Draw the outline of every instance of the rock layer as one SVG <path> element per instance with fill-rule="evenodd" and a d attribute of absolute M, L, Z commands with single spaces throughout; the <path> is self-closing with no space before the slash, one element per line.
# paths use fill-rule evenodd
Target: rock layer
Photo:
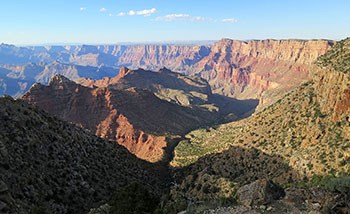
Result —
<path fill-rule="evenodd" d="M 320 40 L 315 41 L 287 40 L 237 41 L 228 39 L 224 39 L 214 44 L 211 48 L 211 53 L 200 61 L 196 66 L 196 71 L 203 77 L 208 80 L 214 92 L 243 99 L 252 98 L 260 98 L 260 106 L 266 106 L 276 100 L 279 95 L 299 85 L 300 83 L 309 79 L 308 73 L 311 65 L 318 57 L 326 52 L 333 44 L 333 42 Z"/>
<path fill-rule="evenodd" d="M 319 56 L 323 54 L 333 45 L 334 41 L 318 40 L 256 40 L 242 41 L 227 39 L 223 39 L 211 45 L 102 45 L 92 46 L 88 45 L 78 46 L 36 47 L 20 49 L 13 46 L 2 45 L 0 53 L 5 55 L 9 61 L 19 64 L 25 62 L 51 62 L 58 60 L 65 63 L 99 67 L 104 66 L 118 67 L 126 66 L 132 69 L 142 68 L 148 70 L 156 70 L 166 67 L 174 71 L 187 74 L 195 74 L 204 78 L 210 83 L 214 93 L 241 99 L 260 99 L 260 106 L 267 106 L 280 97 L 287 91 L 297 86 L 302 82 L 309 79 L 309 65 Z M 98 79 L 103 77 L 102 75 L 97 78 L 86 76 L 92 79 Z M 44 78 L 50 78 L 50 72 Z"/>

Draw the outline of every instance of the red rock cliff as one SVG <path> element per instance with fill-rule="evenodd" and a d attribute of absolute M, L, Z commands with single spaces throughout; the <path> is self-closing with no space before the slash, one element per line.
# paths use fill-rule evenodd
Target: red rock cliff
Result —
<path fill-rule="evenodd" d="M 22 98 L 30 103 L 34 104 L 47 111 L 59 117 L 80 125 L 92 131 L 98 136 L 115 141 L 127 148 L 131 152 L 140 158 L 150 161 L 158 161 L 163 157 L 164 149 L 167 145 L 166 138 L 148 134 L 135 128 L 124 114 L 116 108 L 114 102 L 123 102 L 138 93 L 137 91 L 123 92 L 112 92 L 106 88 L 100 88 L 92 89 L 81 86 L 61 76 L 54 76 L 50 82 L 49 86 L 44 86 L 40 84 L 36 84 Z M 119 95 L 114 97 L 113 93 Z"/>
<path fill-rule="evenodd" d="M 165 136 L 175 136 L 182 135 L 191 130 L 203 125 L 211 123 L 217 117 L 212 116 L 207 112 L 178 105 L 158 98 L 152 92 L 145 90 L 132 87 L 128 87 L 120 89 L 106 85 L 99 87 L 85 87 L 67 79 L 60 75 L 56 75 L 51 80 L 48 86 L 36 84 L 21 98 L 63 119 L 77 124 L 96 133 L 96 135 L 110 140 L 115 141 L 124 146 L 131 152 L 140 158 L 153 162 L 161 160 L 165 154 L 165 149 L 167 146 L 172 147 L 173 142 L 169 141 Z M 115 79 L 122 78 L 123 74 L 129 72 L 125 67 Z"/>
<path fill-rule="evenodd" d="M 204 77 L 208 80 L 215 92 L 239 98 L 261 98 L 264 92 L 276 90 L 285 91 L 298 85 L 303 81 L 309 79 L 308 73 L 310 65 L 321 55 L 325 53 L 330 48 L 333 43 L 329 41 L 321 40 L 310 41 L 294 40 L 266 40 L 258 41 L 254 40 L 248 41 L 238 41 L 227 39 L 223 39 L 211 47 L 211 53 L 200 61 L 196 66 L 196 70 Z"/>

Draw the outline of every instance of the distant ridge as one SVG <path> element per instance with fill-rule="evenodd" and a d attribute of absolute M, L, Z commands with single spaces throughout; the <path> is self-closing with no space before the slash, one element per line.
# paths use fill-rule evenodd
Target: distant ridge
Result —
<path fill-rule="evenodd" d="M 12 47 L 0 48 L 0 63 L 13 64 L 20 64 L 45 62 L 50 63 L 57 60 L 63 63 L 69 64 L 98 67 L 104 66 L 118 69 L 123 66 L 133 69 L 158 70 L 164 67 L 176 72 L 200 76 L 208 81 L 214 93 L 240 99 L 260 99 L 260 108 L 267 106 L 275 101 L 288 91 L 299 85 L 304 81 L 310 79 L 309 75 L 310 65 L 319 56 L 325 53 L 336 42 L 328 40 L 277 40 L 273 39 L 257 40 L 234 40 L 225 38 L 213 43 L 201 45 L 175 44 L 143 44 L 121 45 L 94 45 L 31 47 L 25 48 Z M 99 79 L 91 76 L 91 79 Z M 99 78 L 103 78 L 102 73 Z"/>

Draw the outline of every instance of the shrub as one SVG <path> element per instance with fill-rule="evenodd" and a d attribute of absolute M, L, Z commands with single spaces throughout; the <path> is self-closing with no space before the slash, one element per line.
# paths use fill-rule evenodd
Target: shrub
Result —
<path fill-rule="evenodd" d="M 346 176 L 344 177 L 332 178 L 328 180 L 325 184 L 325 189 L 326 189 L 333 192 L 338 192 L 344 194 L 346 194 L 350 196 L 350 176 Z"/>
<path fill-rule="evenodd" d="M 45 208 L 40 206 L 35 206 L 37 207 L 32 208 L 30 212 L 30 214 L 47 214 L 48 213 Z"/>
<path fill-rule="evenodd" d="M 133 183 L 123 188 L 120 192 L 116 192 L 112 198 L 109 203 L 111 207 L 110 212 L 112 214 L 142 214 L 153 213 L 157 207 L 159 202 L 158 198 L 154 196 L 142 185 L 138 183 Z"/>

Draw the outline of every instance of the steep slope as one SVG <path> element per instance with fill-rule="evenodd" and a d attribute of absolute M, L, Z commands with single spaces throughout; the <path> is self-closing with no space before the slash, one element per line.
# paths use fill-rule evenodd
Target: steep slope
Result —
<path fill-rule="evenodd" d="M 318 58 L 318 62 L 322 67 L 312 66 L 312 73 L 313 79 L 290 92 L 276 103 L 244 120 L 239 121 L 204 130 L 197 130 L 186 135 L 187 140 L 181 141 L 175 149 L 175 155 L 172 165 L 185 167 L 178 172 L 181 178 L 177 181 L 181 187 L 174 187 L 172 198 L 181 195 L 199 200 L 208 193 L 203 187 L 204 183 L 209 189 L 215 188 L 217 193 L 209 197 L 218 200 L 224 189 L 217 183 L 223 178 L 232 183 L 241 185 L 259 179 L 270 179 L 286 185 L 294 185 L 293 182 L 307 181 L 318 176 L 345 176 L 350 174 L 350 104 L 349 100 L 350 94 L 350 77 L 348 71 L 344 72 L 344 67 L 339 67 L 338 64 L 349 65 L 349 50 L 350 44 L 349 39 L 342 41 L 323 57 Z M 345 208 L 345 214 L 350 206 L 346 201 L 349 196 L 348 187 L 349 176 L 342 185 L 338 182 L 339 188 L 344 188 L 339 200 Z M 191 178 L 199 180 L 201 184 L 191 185 Z M 202 179 L 204 174 L 211 179 Z M 336 201 L 330 208 L 338 206 Z M 334 57 L 341 59 L 334 63 Z M 318 202 L 326 206 L 327 202 Z M 338 53 L 333 56 L 327 57 L 334 53 Z"/>
<path fill-rule="evenodd" d="M 21 98 L 65 120 L 73 122 L 82 126 L 90 130 L 98 136 L 115 141 L 124 146 L 139 157 L 153 162 L 161 160 L 165 154 L 165 149 L 171 149 L 174 143 L 170 136 L 177 136 L 182 135 L 195 128 L 210 124 L 214 122 L 218 119 L 218 113 L 209 111 L 196 107 L 185 107 L 159 99 L 151 92 L 133 87 L 119 89 L 112 87 L 89 88 L 75 83 L 62 76 L 58 75 L 52 78 L 48 86 L 36 84 Z"/>
<path fill-rule="evenodd" d="M 320 57 L 319 58 L 316 63 L 317 64 L 322 67 L 326 67 L 329 66 L 336 70 L 340 72 L 347 73 L 349 73 L 350 67 L 350 57 L 349 52 L 350 52 L 349 48 L 350 48 L 349 44 L 350 40 L 346 39 L 339 42 L 337 42 L 335 46 L 329 51 L 325 54 Z"/>
<path fill-rule="evenodd" d="M 193 147 L 202 157 L 205 153 L 219 151 L 229 147 L 229 145 L 237 145 L 258 148 L 269 154 L 280 154 L 288 160 L 290 160 L 290 165 L 299 171 L 303 171 L 308 175 L 329 173 L 334 170 L 339 171 L 349 171 L 348 159 L 349 135 L 348 119 L 350 105 L 349 100 L 349 86 L 350 80 L 348 74 L 335 70 L 330 66 L 323 64 L 324 68 L 313 67 L 313 81 L 306 82 L 300 87 L 288 93 L 285 97 L 263 111 L 255 114 L 250 118 L 240 121 L 223 125 L 210 130 L 206 133 L 202 131 L 196 131 L 188 135 L 190 142 L 197 142 L 196 146 L 192 146 L 185 141 L 177 147 L 178 155 L 182 152 L 181 146 L 187 147 L 188 146 Z M 338 47 L 337 46 L 331 51 L 335 51 Z M 220 136 L 226 136 L 222 139 Z"/>
<path fill-rule="evenodd" d="M 62 74 L 70 79 L 75 80 L 80 78 L 87 77 L 94 79 L 98 79 L 102 76 L 110 77 L 118 74 L 118 71 L 112 68 L 102 66 L 100 67 L 82 66 L 70 64 L 66 64 L 55 61 L 49 64 L 41 63 L 31 63 L 23 65 L 4 64 L 0 64 L 0 78 L 2 89 L 0 92 L 0 95 L 7 94 L 16 97 L 18 97 L 28 90 L 33 83 L 38 82 L 43 84 L 47 84 L 52 76 L 56 74 Z"/>
<path fill-rule="evenodd" d="M 137 182 L 145 186 L 152 194 L 159 195 L 163 187 L 159 175 L 164 176 L 158 168 L 138 159 L 124 148 L 114 143 L 105 141 L 74 125 L 60 120 L 22 101 L 15 101 L 11 98 L 0 98 L 0 213 L 86 213 L 90 208 L 99 206 L 108 201 L 114 192 L 120 192 L 124 187 L 133 182 Z"/>

